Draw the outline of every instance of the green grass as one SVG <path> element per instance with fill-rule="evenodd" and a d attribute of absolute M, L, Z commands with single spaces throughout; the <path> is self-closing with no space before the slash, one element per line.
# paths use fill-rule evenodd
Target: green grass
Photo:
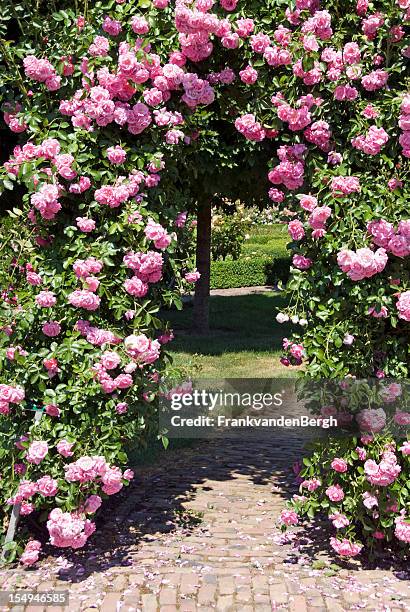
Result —
<path fill-rule="evenodd" d="M 289 256 L 286 246 L 290 239 L 285 225 L 281 224 L 252 226 L 249 235 L 249 239 L 245 241 L 242 250 L 241 259 L 257 256 L 285 257 Z"/>
<path fill-rule="evenodd" d="M 242 296 L 211 296 L 210 310 L 211 332 L 208 336 L 195 336 L 190 331 L 193 310 L 192 306 L 186 306 L 183 311 L 168 311 L 163 314 L 164 318 L 170 321 L 175 333 L 175 340 L 171 343 L 169 350 L 174 360 L 174 365 L 183 368 L 187 375 L 207 378 L 264 378 L 293 376 L 295 371 L 283 367 L 279 361 L 281 353 L 281 342 L 283 337 L 290 334 L 290 327 L 277 324 L 275 320 L 276 308 L 283 306 L 283 298 L 276 292 Z"/>

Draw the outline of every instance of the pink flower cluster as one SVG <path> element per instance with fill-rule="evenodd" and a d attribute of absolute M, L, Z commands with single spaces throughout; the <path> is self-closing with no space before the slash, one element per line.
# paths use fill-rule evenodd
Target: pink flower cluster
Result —
<path fill-rule="evenodd" d="M 131 251 L 125 256 L 123 261 L 126 266 L 134 271 L 134 277 L 127 279 L 124 283 L 124 287 L 129 294 L 138 297 L 144 297 L 148 291 L 148 284 L 158 282 L 162 277 L 163 258 L 161 254 L 150 250 L 146 253 L 135 253 Z"/>
<path fill-rule="evenodd" d="M 363 544 L 353 542 L 344 537 L 342 541 L 335 537 L 330 537 L 330 544 L 332 547 L 340 556 L 353 557 L 357 556 L 361 551 L 363 547 Z"/>
<path fill-rule="evenodd" d="M 403 511 L 400 516 L 395 519 L 395 535 L 397 539 L 410 545 L 410 519 L 404 515 Z"/>
<path fill-rule="evenodd" d="M 42 330 L 45 335 L 49 337 L 55 337 L 59 335 L 61 331 L 61 327 L 59 323 L 56 321 L 49 321 L 45 323 L 44 323 L 42 327 Z"/>
<path fill-rule="evenodd" d="M 305 353 L 303 345 L 301 344 L 290 341 L 285 337 L 282 342 L 283 348 L 288 353 L 288 357 L 282 357 L 280 361 L 284 366 L 297 365 L 297 366 L 301 365 Z"/>
<path fill-rule="evenodd" d="M 343 500 L 345 496 L 344 492 L 341 486 L 337 484 L 336 485 L 332 485 L 325 490 L 326 494 L 330 500 L 334 502 L 338 502 Z"/>
<path fill-rule="evenodd" d="M 306 150 L 306 146 L 301 144 L 290 146 L 285 145 L 280 147 L 277 152 L 280 162 L 280 163 L 268 173 L 268 178 L 271 183 L 276 184 L 284 184 L 287 189 L 292 190 L 298 189 L 303 186 L 304 176 L 304 154 Z"/>
<path fill-rule="evenodd" d="M 153 219 L 149 218 L 146 226 L 144 230 L 145 236 L 150 240 L 154 241 L 154 247 L 164 251 L 170 244 L 171 242 L 171 236 L 167 232 L 160 224 L 156 223 Z"/>
<path fill-rule="evenodd" d="M 285 509 L 286 510 L 282 510 L 280 517 L 280 522 L 288 526 L 293 525 L 297 525 L 298 523 L 298 517 L 297 513 L 293 510 L 289 510 Z"/>
<path fill-rule="evenodd" d="M 326 206 L 316 206 L 311 213 L 309 217 L 309 226 L 313 229 L 312 236 L 313 239 L 321 238 L 325 235 L 326 231 L 326 224 L 328 219 L 331 215 L 331 211 L 330 207 Z"/>
<path fill-rule="evenodd" d="M 4 116 L 3 114 L 4 121 L 11 131 L 15 133 L 20 133 L 25 132 L 28 126 L 22 119 L 17 117 L 17 114 L 22 111 L 22 107 L 20 103 L 15 103 L 14 107 L 9 104 L 5 106 Z"/>
<path fill-rule="evenodd" d="M 20 562 L 24 565 L 28 567 L 34 565 L 38 561 L 40 553 L 42 547 L 40 542 L 36 540 L 30 540 L 26 545 L 23 553 L 20 558 Z"/>
<path fill-rule="evenodd" d="M 304 131 L 304 135 L 307 141 L 314 144 L 324 152 L 329 152 L 331 147 L 330 140 L 332 133 L 329 124 L 325 121 L 321 120 L 313 123 Z"/>
<path fill-rule="evenodd" d="M 103 267 L 103 262 L 92 257 L 91 257 L 86 260 L 77 260 L 73 265 L 73 269 L 78 279 L 82 279 L 85 283 L 86 288 L 76 290 L 67 296 L 68 301 L 71 305 L 91 311 L 97 310 L 99 308 L 101 300 L 94 292 L 98 289 L 100 282 L 93 274 L 100 272 Z"/>
<path fill-rule="evenodd" d="M 97 482 L 101 483 L 103 492 L 110 496 L 117 493 L 123 488 L 122 479 L 130 480 L 133 476 L 132 470 L 127 470 L 123 473 L 120 468 L 114 466 L 110 466 L 106 461 L 104 457 L 98 456 L 83 456 L 75 462 L 65 466 L 65 477 L 68 482 L 78 482 L 82 483 L 93 482 Z"/>
<path fill-rule="evenodd" d="M 401 447 L 398 449 L 402 451 L 403 455 L 410 455 L 410 441 L 405 441 Z"/>
<path fill-rule="evenodd" d="M 61 209 L 61 205 L 58 200 L 61 190 L 58 185 L 43 183 L 40 187 L 38 191 L 31 196 L 31 203 L 39 212 L 42 218 L 48 220 L 52 220 Z"/>
<path fill-rule="evenodd" d="M 177 29 L 180 33 L 179 37 L 182 53 L 189 59 L 194 62 L 198 62 L 203 60 L 210 56 L 213 50 L 213 44 L 210 40 L 210 35 L 213 34 L 221 39 L 221 43 L 225 48 L 232 49 L 236 48 L 239 43 L 239 37 L 249 35 L 253 29 L 253 23 L 249 20 L 239 20 L 237 32 L 233 32 L 231 22 L 227 19 L 220 19 L 214 14 L 208 12 L 212 7 L 213 3 L 206 0 L 200 0 L 195 3 L 195 8 L 189 8 L 184 0 L 176 2 L 175 23 Z M 236 0 L 224 0 L 223 6 L 226 10 L 231 11 L 235 9 L 237 3 Z"/>
<path fill-rule="evenodd" d="M 288 231 L 292 239 L 292 240 L 299 241 L 303 239 L 305 235 L 305 229 L 304 231 L 303 223 L 299 220 L 295 219 L 295 220 L 290 221 L 288 225 Z"/>
<path fill-rule="evenodd" d="M 347 472 L 348 467 L 347 463 L 344 459 L 340 458 L 336 458 L 332 460 L 331 465 L 332 469 L 333 469 L 337 472 L 342 473 Z"/>
<path fill-rule="evenodd" d="M 360 183 L 358 178 L 353 176 L 337 176 L 332 179 L 331 185 L 332 193 L 333 197 L 342 197 L 356 192 L 360 192 Z"/>
<path fill-rule="evenodd" d="M 392 224 L 384 220 L 376 220 L 371 222 L 367 226 L 367 230 L 373 238 L 373 242 L 378 246 L 383 248 L 394 255 L 402 258 L 410 255 L 410 220 L 400 221 L 396 232 Z"/>
<path fill-rule="evenodd" d="M 385 70 L 378 69 L 362 77 L 361 82 L 365 90 L 371 92 L 375 91 L 384 87 L 387 83 L 389 75 Z"/>
<path fill-rule="evenodd" d="M 26 460 L 30 463 L 37 465 L 41 463 L 48 453 L 48 446 L 47 442 L 43 441 L 33 441 L 30 445 L 27 450 L 26 456 Z"/>
<path fill-rule="evenodd" d="M 350 250 L 344 249 L 340 251 L 337 257 L 338 264 L 342 271 L 346 273 L 352 281 L 356 281 L 371 277 L 378 273 L 382 272 L 386 266 L 388 259 L 388 257 L 385 249 L 381 248 L 374 252 L 368 248 L 361 248 L 355 252 Z"/>
<path fill-rule="evenodd" d="M 93 231 L 96 227 L 96 225 L 95 221 L 89 218 L 81 217 L 77 217 L 76 220 L 76 224 L 79 229 L 85 233 L 89 233 Z"/>
<path fill-rule="evenodd" d="M 186 73 L 182 78 L 182 84 L 184 91 L 184 93 L 181 99 L 191 108 L 194 108 L 199 105 L 209 105 L 214 101 L 215 97 L 214 91 L 208 81 L 200 78 L 195 73 Z"/>
<path fill-rule="evenodd" d="M 258 76 L 258 72 L 250 65 L 249 65 L 238 73 L 242 82 L 246 84 L 254 84 L 257 80 Z"/>
<path fill-rule="evenodd" d="M 74 549 L 82 548 L 95 530 L 95 524 L 91 521 L 82 517 L 79 513 L 75 513 L 63 512 L 60 508 L 56 508 L 50 512 L 47 523 L 47 527 L 50 537 L 50 544 L 64 548 L 70 547 Z"/>
<path fill-rule="evenodd" d="M 104 57 L 108 55 L 109 47 L 109 41 L 106 37 L 98 35 L 94 37 L 93 42 L 88 49 L 89 54 L 93 57 Z"/>
<path fill-rule="evenodd" d="M 311 267 L 313 263 L 312 259 L 311 259 L 300 254 L 294 254 L 292 260 L 292 265 L 296 268 L 300 270 L 307 270 Z"/>
<path fill-rule="evenodd" d="M 372 459 L 367 460 L 364 464 L 364 469 L 367 480 L 373 485 L 380 486 L 387 486 L 393 483 L 401 472 L 401 468 L 397 461 L 396 455 L 390 451 L 386 451 L 382 453 L 382 458 L 379 464 L 378 464 Z"/>
<path fill-rule="evenodd" d="M 307 127 L 312 121 L 310 112 L 309 111 L 309 106 L 305 104 L 300 107 L 295 109 L 279 99 L 274 103 L 277 107 L 277 114 L 279 119 L 284 122 L 288 123 L 288 128 L 292 131 L 300 131 Z"/>
<path fill-rule="evenodd" d="M 114 185 L 104 185 L 95 191 L 94 196 L 95 200 L 101 205 L 105 205 L 111 208 L 117 208 L 131 197 L 136 196 L 139 191 L 139 187 L 144 179 L 144 175 L 138 171 L 129 175 L 126 183 L 124 177 L 119 177 Z"/>
<path fill-rule="evenodd" d="M 112 332 L 108 330 L 104 330 L 97 327 L 92 326 L 89 321 L 79 319 L 75 326 L 75 330 L 79 332 L 86 337 L 87 341 L 96 346 L 101 346 L 104 344 L 119 344 L 122 340 Z"/>
<path fill-rule="evenodd" d="M 105 393 L 112 393 L 115 391 L 120 391 L 132 387 L 133 383 L 133 379 L 131 375 L 135 368 L 135 364 L 132 364 L 124 368 L 124 373 L 118 374 L 115 379 L 108 374 L 108 370 L 114 369 L 119 366 L 120 362 L 119 355 L 113 352 L 107 352 L 102 355 L 101 361 L 92 367 L 95 377 L 101 385 L 102 388 Z"/>
<path fill-rule="evenodd" d="M 338 512 L 331 514 L 330 516 L 329 514 L 329 519 L 331 520 L 334 527 L 338 529 L 344 528 L 345 527 L 349 525 L 350 523 L 349 519 L 344 515 Z"/>
<path fill-rule="evenodd" d="M 406 94 L 403 99 L 400 107 L 401 113 L 399 117 L 399 126 L 402 132 L 399 138 L 399 142 L 402 148 L 402 155 L 410 159 L 410 94 Z"/>
<path fill-rule="evenodd" d="M 322 40 L 327 40 L 331 37 L 333 33 L 331 27 L 331 16 L 329 12 L 325 10 L 321 11 L 316 10 L 312 17 L 308 18 L 305 22 L 302 27 L 302 33 L 311 33 Z"/>
<path fill-rule="evenodd" d="M 58 453 L 62 456 L 67 458 L 68 457 L 73 456 L 74 453 L 73 453 L 72 449 L 75 443 L 71 443 L 64 439 L 58 442 L 56 446 L 57 450 Z"/>
<path fill-rule="evenodd" d="M 368 40 L 373 40 L 376 35 L 378 30 L 383 26 L 385 19 L 383 15 L 379 12 L 375 12 L 362 20 L 362 33 L 366 36 Z"/>
<path fill-rule="evenodd" d="M 110 35 L 115 36 L 117 36 L 122 31 L 122 27 L 120 22 L 111 18 L 108 16 L 106 16 L 103 22 L 102 27 L 103 30 Z"/>
<path fill-rule="evenodd" d="M 23 63 L 25 74 L 27 77 L 36 81 L 45 83 L 48 90 L 55 91 L 59 89 L 61 84 L 61 77 L 56 72 L 54 68 L 47 59 L 39 59 L 32 55 L 30 55 L 24 58 Z"/>
<path fill-rule="evenodd" d="M 10 403 L 18 404 L 22 402 L 25 398 L 25 393 L 23 388 L 9 385 L 2 383 L 0 385 L 0 414 L 8 415 L 10 411 Z"/>
<path fill-rule="evenodd" d="M 161 346 L 158 340 L 152 340 L 143 334 L 137 335 L 131 335 L 124 339 L 124 346 L 127 353 L 129 355 L 140 365 L 148 365 L 155 362 L 160 356 L 160 350 Z"/>
<path fill-rule="evenodd" d="M 260 123 L 256 120 L 255 115 L 251 114 L 246 114 L 237 118 L 235 122 L 235 126 L 238 131 L 248 140 L 260 142 L 265 138 L 266 134 L 265 130 Z"/>
<path fill-rule="evenodd" d="M 188 272 L 184 275 L 185 280 L 190 283 L 196 283 L 199 279 L 201 276 L 200 272 L 199 271 L 195 269 L 194 271 Z"/>
<path fill-rule="evenodd" d="M 77 278 L 82 279 L 87 279 L 87 277 L 100 272 L 104 265 L 102 261 L 97 259 L 93 257 L 90 257 L 86 260 L 76 260 L 73 265 L 73 270 Z"/>
<path fill-rule="evenodd" d="M 360 150 L 366 154 L 373 155 L 377 155 L 385 144 L 388 142 L 389 136 L 383 128 L 378 128 L 375 126 L 371 126 L 366 136 L 361 135 L 354 138 L 351 141 L 354 148 Z"/>
<path fill-rule="evenodd" d="M 109 147 L 107 150 L 107 157 L 110 162 L 115 165 L 119 165 L 123 163 L 125 161 L 126 157 L 126 151 L 120 146 L 118 145 L 114 147 Z"/>

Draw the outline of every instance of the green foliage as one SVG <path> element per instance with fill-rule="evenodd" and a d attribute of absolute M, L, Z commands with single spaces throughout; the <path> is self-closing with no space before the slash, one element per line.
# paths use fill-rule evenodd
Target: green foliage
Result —
<path fill-rule="evenodd" d="M 242 255 L 238 260 L 212 261 L 211 266 L 211 289 L 273 285 L 280 281 L 285 282 L 289 279 L 290 267 L 290 259 L 287 253 L 286 245 L 288 241 L 285 225 L 275 224 L 277 225 L 255 226 L 251 227 L 242 247 Z"/>
<path fill-rule="evenodd" d="M 273 285 L 279 281 L 286 282 L 289 276 L 290 262 L 289 258 L 280 257 L 276 258 L 258 257 L 260 258 L 218 261 L 211 263 L 211 289 L 225 288 L 246 287 L 268 285 Z"/>
<path fill-rule="evenodd" d="M 211 253 L 214 261 L 221 259 L 224 260 L 229 257 L 235 260 L 239 259 L 241 254 L 247 231 L 250 227 L 250 218 L 244 205 L 238 202 L 225 204 L 225 209 L 222 207 L 217 208 L 212 211 Z"/>

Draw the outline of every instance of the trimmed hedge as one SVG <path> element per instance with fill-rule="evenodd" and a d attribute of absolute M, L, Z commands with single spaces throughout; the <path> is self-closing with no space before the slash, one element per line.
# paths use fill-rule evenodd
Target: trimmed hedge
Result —
<path fill-rule="evenodd" d="M 275 259 L 262 257 L 247 260 L 243 259 L 235 260 L 216 261 L 211 263 L 211 289 L 246 287 L 268 285 L 272 285 L 279 280 L 286 282 L 289 276 L 290 261 L 290 257 L 279 257 Z"/>

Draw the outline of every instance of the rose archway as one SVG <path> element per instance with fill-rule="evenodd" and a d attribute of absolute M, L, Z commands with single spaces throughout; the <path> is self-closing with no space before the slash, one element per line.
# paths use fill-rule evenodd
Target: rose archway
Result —
<path fill-rule="evenodd" d="M 181 286 L 199 280 L 183 246 L 191 227 L 185 210 L 196 200 L 180 187 L 197 175 L 198 154 L 221 155 L 220 133 L 209 128 L 213 119 L 236 127 L 249 154 L 269 152 L 272 162 L 261 181 L 270 181 L 269 197 L 282 209 L 289 228 L 293 258 L 289 308 L 277 318 L 302 324 L 303 334 L 284 341 L 284 365 L 305 363 L 305 374 L 314 377 L 408 377 L 410 302 L 409 272 L 410 224 L 407 211 L 410 144 L 410 101 L 406 86 L 408 0 L 379 2 L 375 10 L 362 0 L 346 9 L 345 4 L 299 0 L 290 6 L 221 0 L 218 5 L 211 0 L 124 3 L 117 0 L 80 12 L 63 5 L 60 11 L 30 16 L 35 27 L 27 27 L 26 5 L 9 16 L 18 32 L 18 45 L 2 38 L 4 121 L 20 141 L 1 171 L 5 193 L 23 185 L 22 196 L 2 226 L 2 268 L 0 417 L 2 508 L 18 507 L 23 516 L 35 513 L 48 529 L 51 545 L 81 548 L 96 528 L 91 518 L 106 497 L 117 493 L 132 477 L 124 447 L 129 439 L 144 440 L 156 427 L 156 406 L 169 361 L 165 345 L 173 336 L 156 314 L 161 307 L 179 303 Z M 400 451 L 391 436 L 375 427 L 370 414 L 365 422 L 367 450 L 336 446 L 317 450 L 304 475 L 309 495 L 293 500 L 297 511 L 312 517 L 317 510 L 328 510 L 342 535 L 331 543 L 340 554 L 358 554 L 361 535 L 348 517 L 357 511 L 365 530 L 409 543 L 409 498 L 403 483 L 409 469 L 409 444 L 400 430 Z M 24 564 L 31 565 L 39 556 L 40 543 L 30 540 L 21 558 Z M 382 512 L 367 513 L 369 495 L 375 497 Z M 399 413 L 406 396 L 390 388 Z M 360 480 L 360 497 L 343 501 Z M 298 521 L 292 509 L 283 515 L 285 525 Z M 395 483 L 390 497 L 379 492 L 386 482 Z M 33 414 L 40 409 L 43 417 L 33 422 Z"/>

